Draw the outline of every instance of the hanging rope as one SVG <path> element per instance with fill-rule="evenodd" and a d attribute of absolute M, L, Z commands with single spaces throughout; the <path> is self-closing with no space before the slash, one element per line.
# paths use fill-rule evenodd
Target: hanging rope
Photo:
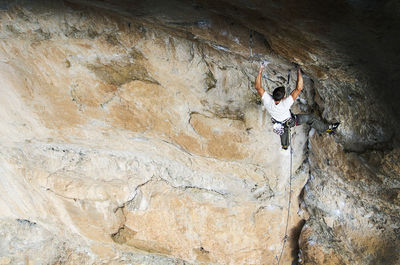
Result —
<path fill-rule="evenodd" d="M 289 186 L 289 198 L 288 202 L 287 215 L 285 231 L 285 235 L 283 239 L 283 243 L 280 255 L 277 264 L 279 265 L 283 254 L 288 237 L 287 230 L 288 232 L 288 226 L 290 215 L 290 210 L 292 194 L 291 184 L 292 178 L 292 161 L 293 151 L 291 143 L 292 139 L 290 125 L 288 128 L 289 139 L 290 153 L 290 167 Z"/>
<path fill-rule="evenodd" d="M 282 247 L 279 258 L 277 257 L 276 257 L 278 262 L 277 264 L 279 265 L 285 248 L 286 243 L 288 239 L 288 232 L 287 234 L 288 229 L 288 225 L 290 217 L 290 210 L 292 195 L 292 187 L 291 189 L 292 183 L 292 177 L 293 173 L 292 171 L 293 165 L 292 167 L 293 161 L 293 154 L 292 141 L 291 128 L 289 125 L 288 128 L 289 143 L 290 149 L 290 166 L 289 187 L 289 195 L 287 212 L 287 216 L 285 230 L 285 235 L 284 235 Z M 289 68 L 288 73 L 287 84 L 287 88 L 289 88 L 289 87 L 291 71 Z"/>
<path fill-rule="evenodd" d="M 290 83 L 291 71 L 289 68 L 288 73 L 286 88 L 286 95 L 290 95 L 290 85 L 289 87 Z"/>
<path fill-rule="evenodd" d="M 253 30 L 250 30 L 249 37 L 249 44 L 250 58 L 254 57 L 253 56 L 253 50 L 252 52 L 253 44 Z"/>

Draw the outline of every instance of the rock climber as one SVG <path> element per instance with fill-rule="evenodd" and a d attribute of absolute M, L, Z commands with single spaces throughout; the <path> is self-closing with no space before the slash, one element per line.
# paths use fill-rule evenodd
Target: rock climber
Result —
<path fill-rule="evenodd" d="M 295 115 L 291 113 L 290 109 L 296 99 L 299 95 L 303 88 L 303 80 L 300 66 L 297 70 L 297 80 L 296 89 L 293 90 L 288 97 L 285 97 L 285 87 L 281 86 L 274 89 L 272 96 L 263 89 L 261 83 L 263 70 L 267 64 L 262 63 L 257 76 L 255 84 L 255 88 L 260 96 L 265 107 L 271 115 L 273 124 L 273 131 L 279 135 L 280 135 L 282 149 L 287 150 L 289 145 L 289 128 L 303 124 L 308 124 L 320 134 L 324 132 L 328 132 L 332 133 L 336 130 L 340 123 L 327 124 L 312 114 L 297 114 Z"/>

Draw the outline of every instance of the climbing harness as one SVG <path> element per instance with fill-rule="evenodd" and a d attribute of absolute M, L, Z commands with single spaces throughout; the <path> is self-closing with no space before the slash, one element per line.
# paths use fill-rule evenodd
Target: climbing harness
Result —
<path fill-rule="evenodd" d="M 286 127 L 290 128 L 290 124 L 292 120 L 293 116 L 292 114 L 291 117 L 281 122 L 278 121 L 273 118 L 271 118 L 272 124 L 273 122 L 273 132 L 279 135 L 285 134 L 284 133 L 285 126 Z"/>
<path fill-rule="evenodd" d="M 280 123 L 274 123 L 273 126 L 273 132 L 279 135 L 285 134 L 284 133 L 284 126 Z"/>
<path fill-rule="evenodd" d="M 287 127 L 289 132 L 290 132 L 290 127 L 297 125 L 297 118 L 290 110 L 290 113 L 291 117 L 281 122 L 278 121 L 273 118 L 271 118 L 271 120 L 273 124 L 273 132 L 279 135 L 282 135 L 284 132 L 285 127 Z"/>
<path fill-rule="evenodd" d="M 284 132 L 285 127 L 287 127 L 289 131 L 290 127 L 297 126 L 297 116 L 295 115 L 290 111 L 290 113 L 291 117 L 281 122 L 278 121 L 273 118 L 271 118 L 271 120 L 273 124 L 273 132 L 279 135 L 282 135 Z"/>
<path fill-rule="evenodd" d="M 287 230 L 288 232 L 288 226 L 290 215 L 290 210 L 292 195 L 292 191 L 291 187 L 292 183 L 292 165 L 293 149 L 291 144 L 292 138 L 291 133 L 291 129 L 292 128 L 288 127 L 289 138 L 290 154 L 290 167 L 289 186 L 289 196 L 287 212 L 287 216 L 285 230 L 285 234 L 283 239 L 283 243 L 281 251 L 279 258 L 276 256 L 277 262 L 278 260 L 277 264 L 279 265 L 285 248 L 286 243 L 288 239 L 288 235 Z"/>

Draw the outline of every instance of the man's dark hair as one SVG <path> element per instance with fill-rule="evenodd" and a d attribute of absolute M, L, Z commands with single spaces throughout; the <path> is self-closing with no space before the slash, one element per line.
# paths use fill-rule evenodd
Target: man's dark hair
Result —
<path fill-rule="evenodd" d="M 285 95 L 285 87 L 281 86 L 274 89 L 276 90 L 273 91 L 273 95 L 272 96 L 275 102 L 276 101 L 280 101 Z"/>

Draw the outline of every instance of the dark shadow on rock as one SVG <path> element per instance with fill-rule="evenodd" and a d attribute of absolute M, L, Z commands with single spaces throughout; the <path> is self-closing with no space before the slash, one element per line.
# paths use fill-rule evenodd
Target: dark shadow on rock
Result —
<path fill-rule="evenodd" d="M 292 263 L 292 265 L 297 265 L 298 263 L 298 254 L 300 249 L 299 246 L 299 240 L 302 229 L 306 221 L 305 220 L 301 220 L 299 223 L 290 230 L 289 235 L 290 240 L 289 241 L 289 247 L 292 249 L 291 256 L 293 260 Z"/>

